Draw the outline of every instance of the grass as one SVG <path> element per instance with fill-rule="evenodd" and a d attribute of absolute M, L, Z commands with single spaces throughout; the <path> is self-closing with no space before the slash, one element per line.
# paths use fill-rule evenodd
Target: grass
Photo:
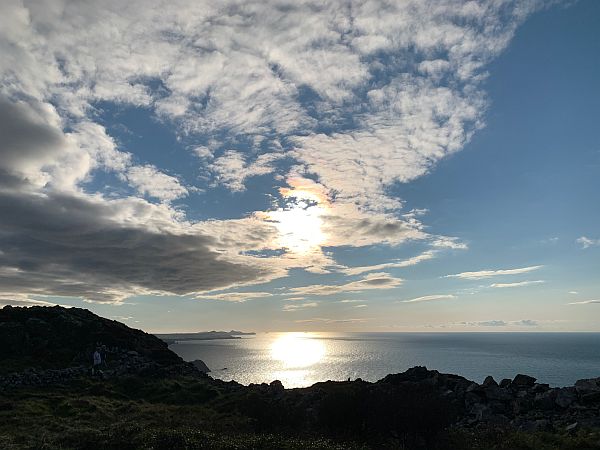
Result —
<path fill-rule="evenodd" d="M 222 449 L 357 449 L 380 448 L 406 449 L 415 448 L 437 448 L 463 450 L 501 450 L 600 449 L 600 431 L 579 430 L 575 433 L 522 433 L 504 430 L 454 430 L 440 434 L 433 440 L 407 440 L 406 435 L 361 433 L 355 406 L 366 399 L 356 398 L 357 394 L 346 396 L 341 386 L 332 384 L 328 399 L 320 413 L 328 416 L 318 418 L 321 426 L 312 428 L 300 423 L 293 407 L 283 406 L 246 389 L 232 390 L 210 380 L 180 377 L 169 379 L 127 377 L 106 381 L 83 379 L 66 386 L 55 386 L 51 388 L 23 388 L 0 395 L 0 449 Z M 407 406 L 399 399 L 393 401 L 401 413 L 393 420 L 411 420 L 402 411 Z M 355 421 L 350 428 L 339 422 L 345 417 Z M 377 408 L 377 404 L 368 399 L 370 408 Z M 418 416 L 417 420 L 427 420 L 426 416 Z"/>

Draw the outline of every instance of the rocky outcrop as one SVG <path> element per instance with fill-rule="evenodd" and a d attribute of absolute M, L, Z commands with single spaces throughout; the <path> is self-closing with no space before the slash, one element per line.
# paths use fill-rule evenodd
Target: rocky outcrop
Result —
<path fill-rule="evenodd" d="M 24 308 L 5 306 L 0 312 L 0 390 L 21 386 L 42 385 L 61 383 L 90 372 L 93 352 L 98 348 L 102 356 L 101 373 L 104 377 L 120 376 L 127 374 L 165 376 L 179 374 L 200 375 L 202 371 L 198 370 L 195 365 L 185 362 L 160 339 L 143 331 L 130 328 L 121 323 L 100 317 L 85 309 L 56 307 L 36 307 Z"/>
<path fill-rule="evenodd" d="M 416 367 L 400 374 L 388 375 L 378 383 L 402 384 L 408 382 L 418 382 L 434 386 L 439 394 L 451 400 L 453 404 L 459 406 L 459 418 L 457 425 L 461 427 L 475 427 L 483 425 L 493 425 L 512 426 L 523 431 L 561 429 L 571 426 L 600 426 L 600 378 L 579 380 L 571 387 L 550 388 L 548 384 L 538 383 L 534 377 L 518 374 L 511 380 L 504 380 L 499 384 L 491 377 L 487 377 L 481 385 L 454 375 L 442 374 L 434 370 L 430 371 L 423 367 Z"/>

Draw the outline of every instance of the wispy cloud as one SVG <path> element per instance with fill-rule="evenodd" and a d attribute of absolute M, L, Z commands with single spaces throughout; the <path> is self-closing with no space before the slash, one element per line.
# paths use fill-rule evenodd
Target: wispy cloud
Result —
<path fill-rule="evenodd" d="M 456 296 L 451 294 L 432 294 L 434 295 L 430 295 L 418 297 L 406 300 L 402 300 L 399 302 L 404 303 L 426 302 L 428 301 L 443 300 L 452 299 L 456 298 Z"/>
<path fill-rule="evenodd" d="M 342 319 L 320 318 L 312 318 L 310 319 L 304 319 L 296 320 L 295 323 L 314 323 L 333 324 L 356 323 L 363 323 L 371 320 L 367 318 L 354 318 Z"/>
<path fill-rule="evenodd" d="M 579 237 L 576 241 L 577 243 L 581 244 L 582 248 L 586 249 L 591 247 L 600 246 L 600 239 L 595 239 L 582 236 L 583 237 Z"/>
<path fill-rule="evenodd" d="M 446 275 L 446 278 L 458 278 L 462 279 L 475 280 L 494 277 L 499 276 L 512 275 L 516 275 L 520 274 L 527 273 L 537 270 L 543 267 L 541 264 L 536 266 L 532 266 L 520 268 L 510 269 L 488 270 L 475 271 L 458 273 L 459 274 Z"/>
<path fill-rule="evenodd" d="M 527 319 L 520 320 L 513 321 L 497 320 L 491 320 L 471 322 L 460 322 L 461 326 L 462 325 L 477 327 L 505 327 L 512 326 L 533 327 L 538 326 L 539 322 L 535 320 Z"/>
<path fill-rule="evenodd" d="M 404 280 L 394 277 L 387 273 L 381 273 L 371 273 L 367 275 L 360 280 L 354 281 L 348 283 L 335 285 L 314 285 L 291 288 L 290 291 L 293 294 L 305 295 L 322 296 L 346 292 L 358 292 L 367 290 L 382 289 L 390 289 L 401 285 Z"/>
<path fill-rule="evenodd" d="M 318 302 L 308 302 L 306 303 L 299 303 L 287 304 L 282 307 L 283 311 L 290 312 L 296 311 L 309 308 L 314 308 L 318 306 Z"/>
<path fill-rule="evenodd" d="M 596 299 L 592 300 L 587 300 L 583 301 L 573 302 L 568 303 L 568 305 L 579 305 L 596 304 L 600 304 L 600 299 Z"/>
<path fill-rule="evenodd" d="M 248 300 L 264 298 L 273 296 L 272 294 L 267 292 L 233 292 L 229 293 L 209 294 L 197 295 L 193 298 L 204 300 L 215 300 L 240 303 Z"/>
<path fill-rule="evenodd" d="M 413 266 L 423 261 L 432 259 L 436 256 L 436 252 L 432 250 L 428 250 L 414 257 L 404 260 L 400 260 L 392 262 L 368 266 L 352 267 L 344 268 L 342 271 L 348 275 L 358 275 L 366 272 L 377 271 L 392 268 L 400 268 Z"/>
<path fill-rule="evenodd" d="M 527 286 L 532 285 L 545 283 L 545 280 L 530 280 L 526 281 L 517 282 L 509 283 L 494 283 L 490 285 L 490 287 L 495 288 L 510 288 Z"/>

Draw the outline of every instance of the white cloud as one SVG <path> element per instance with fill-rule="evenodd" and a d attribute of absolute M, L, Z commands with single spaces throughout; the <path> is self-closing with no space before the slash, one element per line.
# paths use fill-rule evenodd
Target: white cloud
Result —
<path fill-rule="evenodd" d="M 464 272 L 457 274 L 447 275 L 446 278 L 458 278 L 462 279 L 475 280 L 494 277 L 498 276 L 513 275 L 521 274 L 536 271 L 544 266 L 539 265 L 537 266 L 532 266 L 520 268 L 511 269 L 489 270 L 485 270 L 469 272 Z"/>
<path fill-rule="evenodd" d="M 349 282 L 349 283 L 333 285 L 314 285 L 291 288 L 290 291 L 293 294 L 305 295 L 322 296 L 346 292 L 359 292 L 367 290 L 382 289 L 391 289 L 401 285 L 404 280 L 394 277 L 387 273 L 370 273 L 360 280 Z"/>
<path fill-rule="evenodd" d="M 321 318 L 317 318 L 296 320 L 295 323 L 314 323 L 333 324 L 356 323 L 363 323 L 371 320 L 367 318 L 355 318 L 341 319 Z"/>
<path fill-rule="evenodd" d="M 149 165 L 143 166 L 133 166 L 128 169 L 123 177 L 141 194 L 157 198 L 163 201 L 171 201 L 188 195 L 188 189 L 182 185 L 177 178 L 163 173 L 153 166 Z"/>
<path fill-rule="evenodd" d="M 456 298 L 456 296 L 451 294 L 435 294 L 431 295 L 423 296 L 401 301 L 403 303 L 428 302 L 427 301 L 443 300 L 452 299 Z"/>
<path fill-rule="evenodd" d="M 583 236 L 576 240 L 577 243 L 581 244 L 582 248 L 586 249 L 591 247 L 600 246 L 600 239 L 594 239 Z"/>
<path fill-rule="evenodd" d="M 583 301 L 573 302 L 567 303 L 570 305 L 579 305 L 596 304 L 600 304 L 600 300 L 596 299 L 598 300 L 587 300 Z"/>
<path fill-rule="evenodd" d="M 287 304 L 282 307 L 283 311 L 290 312 L 310 308 L 314 308 L 318 306 L 318 302 L 308 302 L 304 303 L 299 303 Z"/>
<path fill-rule="evenodd" d="M 494 283 L 490 285 L 490 287 L 495 288 L 509 288 L 526 286 L 545 283 L 545 281 L 543 280 L 532 280 L 528 281 L 525 281 L 509 283 Z"/>
<path fill-rule="evenodd" d="M 374 265 L 370 266 L 350 267 L 342 269 L 343 272 L 348 275 L 358 275 L 366 272 L 377 271 L 392 268 L 400 268 L 412 266 L 424 261 L 432 259 L 436 256 L 436 251 L 428 250 L 414 257 L 404 260 L 400 260 L 393 262 Z"/>
<path fill-rule="evenodd" d="M 127 2 L 0 1 L 0 106 L 3 143 L 0 184 L 16 190 L 0 195 L 0 244 L 11 243 L 10 252 L 0 256 L 0 266 L 31 260 L 42 272 L 32 272 L 32 263 L 1 280 L 13 291 L 80 296 L 97 301 L 117 301 L 139 293 L 189 294 L 267 281 L 286 274 L 292 266 L 319 273 L 336 264 L 330 256 L 317 251 L 302 255 L 287 253 L 271 258 L 252 257 L 250 251 L 279 250 L 277 228 L 256 214 L 241 219 L 193 223 L 168 203 L 186 196 L 194 187 L 184 185 L 165 168 L 133 164 L 132 157 L 98 122 L 98 104 L 143 108 L 187 141 L 214 183 L 242 192 L 249 177 L 273 173 L 282 157 L 296 161 L 289 174 L 315 175 L 330 203 L 321 225 L 330 246 L 398 245 L 409 240 L 426 240 L 432 247 L 467 248 L 457 238 L 429 235 L 415 217 L 396 217 L 402 200 L 388 194 L 391 184 L 410 181 L 428 172 L 439 160 L 461 149 L 483 122 L 486 100 L 481 84 L 487 64 L 506 47 L 518 24 L 542 2 L 503 0 L 473 4 L 448 0 L 366 1 L 350 5 L 334 1 L 303 1 L 292 7 L 278 1 L 134 0 Z M 114 172 L 137 189 L 137 197 L 108 198 L 103 192 L 85 193 L 82 186 L 101 170 Z M 304 287 L 324 294 L 396 287 L 402 280 L 375 273 L 337 288 L 329 286 Z M 160 200 L 160 205 L 142 199 L 144 195 Z M 18 224 L 13 213 L 27 214 Z"/>
<path fill-rule="evenodd" d="M 534 327 L 539 325 L 539 321 L 528 319 L 524 319 L 520 320 L 511 321 L 499 320 L 491 320 L 471 322 L 460 322 L 460 325 L 463 325 L 477 327 L 507 327 L 511 326 L 524 327 Z"/>
<path fill-rule="evenodd" d="M 208 294 L 197 295 L 193 298 L 204 300 L 216 300 L 223 301 L 240 303 L 244 302 L 248 300 L 265 298 L 273 296 L 272 294 L 267 292 L 229 292 L 231 293 Z"/>

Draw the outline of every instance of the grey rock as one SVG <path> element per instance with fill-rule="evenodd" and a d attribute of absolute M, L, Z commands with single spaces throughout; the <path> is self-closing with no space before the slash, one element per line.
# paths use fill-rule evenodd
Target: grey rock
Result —
<path fill-rule="evenodd" d="M 561 388 L 557 390 L 555 402 L 559 407 L 563 408 L 567 408 L 573 404 L 577 399 L 576 393 L 573 388 Z"/>
<path fill-rule="evenodd" d="M 488 400 L 494 400 L 503 402 L 507 402 L 513 399 L 512 395 L 508 391 L 497 386 L 490 386 L 484 389 L 485 395 Z"/>
<path fill-rule="evenodd" d="M 192 365 L 197 368 L 200 372 L 207 373 L 211 371 L 207 365 L 201 360 L 195 360 L 191 362 Z"/>
<path fill-rule="evenodd" d="M 497 382 L 496 382 L 492 376 L 487 376 L 484 380 L 482 384 L 482 386 L 487 387 L 494 386 L 498 386 Z"/>
<path fill-rule="evenodd" d="M 548 390 L 548 391 L 535 394 L 534 403 L 535 407 L 539 408 L 539 409 L 548 411 L 554 409 L 556 406 L 555 400 L 556 401 L 557 394 L 556 390 Z"/>
<path fill-rule="evenodd" d="M 504 380 L 503 378 L 499 384 L 500 387 L 503 388 L 509 387 L 512 381 L 511 379 L 505 378 Z"/>
<path fill-rule="evenodd" d="M 518 387 L 533 387 L 536 381 L 536 378 L 526 375 L 522 374 L 518 374 L 513 379 L 511 384 Z"/>
<path fill-rule="evenodd" d="M 579 394 L 585 394 L 593 392 L 600 392 L 600 378 L 594 378 L 592 379 L 584 379 L 578 380 L 575 384 L 575 388 Z"/>

